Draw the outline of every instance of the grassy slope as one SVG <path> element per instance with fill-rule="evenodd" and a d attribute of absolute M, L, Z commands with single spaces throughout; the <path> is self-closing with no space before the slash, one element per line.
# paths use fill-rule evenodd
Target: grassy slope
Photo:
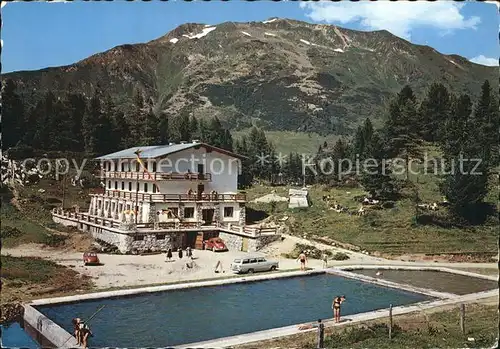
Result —
<path fill-rule="evenodd" d="M 80 290 L 88 290 L 92 288 L 92 283 L 89 278 L 81 275 L 79 273 L 64 266 L 59 265 L 54 262 L 32 257 L 16 257 L 1 255 L 2 273 L 2 294 L 1 303 L 7 303 L 17 301 L 24 301 L 49 294 L 55 296 L 74 292 Z"/>
<path fill-rule="evenodd" d="M 459 326 L 459 312 L 458 307 L 448 310 L 435 310 L 431 313 L 416 313 L 394 317 L 394 325 L 400 327 L 394 329 L 392 341 L 388 340 L 388 334 L 387 319 L 367 322 L 362 325 L 357 325 L 342 329 L 325 329 L 325 348 L 441 348 L 490 347 L 498 336 L 498 303 L 495 304 L 472 304 L 466 306 L 466 335 L 462 334 Z M 316 348 L 316 332 L 308 334 L 301 334 L 274 340 L 265 341 L 236 347 L 239 349 L 264 348 Z M 467 341 L 468 337 L 474 338 L 475 342 Z"/>
<path fill-rule="evenodd" d="M 326 141 L 329 145 L 333 145 L 338 138 L 338 136 L 332 135 L 326 137 L 313 133 L 294 132 L 282 131 L 266 131 L 265 133 L 268 140 L 274 144 L 278 153 L 281 152 L 287 155 L 291 152 L 305 153 L 310 154 L 316 154 L 320 145 L 321 145 Z M 245 128 L 245 130 L 233 132 L 233 136 L 236 140 L 243 135 L 248 135 L 249 130 Z"/>
<path fill-rule="evenodd" d="M 355 196 L 366 195 L 362 188 L 327 188 L 320 186 L 313 186 L 310 190 L 313 206 L 307 209 L 289 210 L 286 203 L 279 203 L 275 209 L 275 213 L 289 216 L 289 222 L 292 234 L 325 236 L 341 242 L 353 244 L 369 251 L 377 251 L 390 254 L 423 253 L 433 254 L 459 252 L 496 252 L 498 244 L 498 220 L 492 216 L 483 225 L 463 227 L 459 226 L 449 227 L 439 223 L 447 220 L 446 208 L 433 213 L 424 212 L 438 223 L 416 226 L 412 223 L 415 212 L 410 190 L 403 191 L 403 198 L 396 202 L 395 208 L 372 211 L 362 217 L 339 213 L 328 209 L 326 204 L 321 199 L 323 195 L 330 195 L 340 204 L 356 211 L 361 205 L 354 200 Z M 422 202 L 429 203 L 442 201 L 438 186 L 439 178 L 431 174 L 427 175 L 411 175 L 410 180 L 417 186 Z M 275 190 L 277 194 L 287 197 L 289 187 L 276 187 L 256 186 L 247 191 L 249 201 Z M 492 179 L 490 191 L 485 200 L 496 206 L 497 198 L 497 187 Z M 268 204 L 259 204 L 251 203 L 250 207 L 270 213 L 272 207 Z M 439 155 L 435 148 L 425 147 L 429 157 Z M 414 168 L 423 172 L 422 166 Z"/>

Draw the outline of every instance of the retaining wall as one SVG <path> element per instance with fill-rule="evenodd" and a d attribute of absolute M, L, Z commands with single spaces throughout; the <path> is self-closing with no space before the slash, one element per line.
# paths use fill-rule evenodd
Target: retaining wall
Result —
<path fill-rule="evenodd" d="M 26 325 L 27 332 L 44 347 L 65 348 L 81 348 L 77 343 L 76 339 L 69 333 L 30 305 L 24 305 L 24 313 L 23 320 Z M 71 322 L 71 319 L 67 320 Z M 32 333 L 33 330 L 36 333 Z"/>

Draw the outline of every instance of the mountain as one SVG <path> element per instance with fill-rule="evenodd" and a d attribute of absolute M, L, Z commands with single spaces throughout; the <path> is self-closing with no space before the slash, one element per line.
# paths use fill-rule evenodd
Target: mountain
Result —
<path fill-rule="evenodd" d="M 421 95 L 433 81 L 442 82 L 456 93 L 463 92 L 477 95 L 484 80 L 489 79 L 495 84 L 496 68 L 477 65 L 460 56 L 441 54 L 431 47 L 412 44 L 385 31 L 364 32 L 345 29 L 336 26 L 313 24 L 294 20 L 274 18 L 263 22 L 240 23 L 228 22 L 212 26 L 192 23 L 181 25 L 164 36 L 144 44 L 122 45 L 68 66 L 10 73 L 3 76 L 14 80 L 26 101 L 31 104 L 50 88 L 57 96 L 69 90 L 90 94 L 97 85 L 110 93 L 120 107 L 126 109 L 138 90 L 153 99 L 156 108 L 174 115 L 183 112 L 189 112 L 200 117 L 217 115 L 230 129 L 242 129 L 254 124 L 269 130 L 304 131 L 326 134 L 348 134 L 369 116 L 376 121 L 382 116 L 382 108 L 390 98 L 407 83 Z"/>

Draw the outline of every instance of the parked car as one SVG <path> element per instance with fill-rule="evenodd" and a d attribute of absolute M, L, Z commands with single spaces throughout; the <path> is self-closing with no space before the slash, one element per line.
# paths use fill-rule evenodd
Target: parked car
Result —
<path fill-rule="evenodd" d="M 217 237 L 216 237 L 208 239 L 204 243 L 204 249 L 208 250 L 212 250 L 213 252 L 222 251 L 226 251 L 228 250 L 224 242 L 221 238 Z"/>
<path fill-rule="evenodd" d="M 96 253 L 90 252 L 85 252 L 83 255 L 83 259 L 84 265 L 99 265 L 100 263 L 100 261 Z"/>
<path fill-rule="evenodd" d="M 234 260 L 231 264 L 231 270 L 236 273 L 252 273 L 262 271 L 271 271 L 275 270 L 279 268 L 279 263 L 276 261 L 268 260 L 264 257 L 254 256 L 249 256 L 251 257 L 239 258 Z"/>

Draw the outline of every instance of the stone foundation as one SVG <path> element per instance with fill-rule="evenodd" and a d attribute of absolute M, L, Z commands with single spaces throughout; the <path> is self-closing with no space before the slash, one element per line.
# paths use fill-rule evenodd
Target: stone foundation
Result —
<path fill-rule="evenodd" d="M 263 236 L 255 238 L 245 237 L 237 235 L 224 232 L 220 232 L 219 236 L 225 243 L 228 249 L 236 251 L 242 251 L 244 244 L 243 240 L 246 239 L 247 251 L 245 252 L 256 252 L 262 248 L 266 245 L 272 242 L 279 240 L 281 237 L 281 235 L 277 235 Z"/>
<path fill-rule="evenodd" d="M 230 234 L 225 232 L 221 232 L 220 231 L 219 236 L 224 242 L 227 248 L 232 251 L 241 251 L 243 246 L 243 237 L 236 235 Z"/>

